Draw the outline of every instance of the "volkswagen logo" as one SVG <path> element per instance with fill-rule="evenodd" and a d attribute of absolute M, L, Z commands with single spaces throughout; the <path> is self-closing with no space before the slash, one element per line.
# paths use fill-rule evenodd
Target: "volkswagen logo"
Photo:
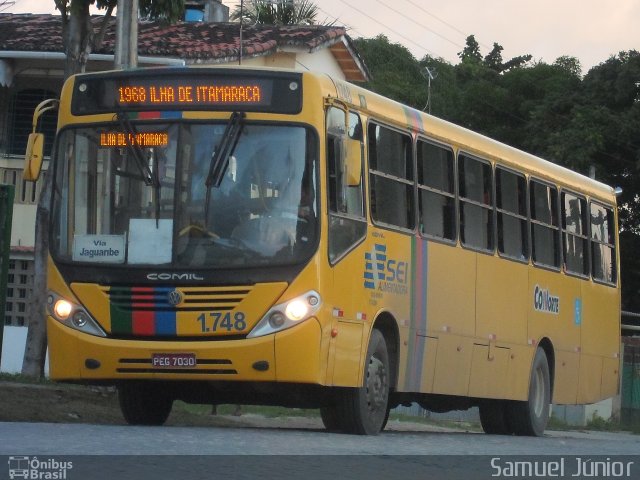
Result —
<path fill-rule="evenodd" d="M 174 290 L 170 292 L 169 292 L 167 296 L 168 301 L 170 305 L 176 306 L 181 303 L 183 299 L 183 295 L 178 290 Z"/>

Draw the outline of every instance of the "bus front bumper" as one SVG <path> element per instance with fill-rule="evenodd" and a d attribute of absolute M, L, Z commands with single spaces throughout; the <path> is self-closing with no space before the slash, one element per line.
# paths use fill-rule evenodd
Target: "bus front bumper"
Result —
<path fill-rule="evenodd" d="M 129 379 L 184 380 L 272 382 L 288 382 L 322 384 L 325 377 L 322 371 L 322 330 L 317 319 L 311 318 L 297 326 L 278 333 L 250 339 L 189 341 L 149 339 L 139 339 L 125 340 L 97 337 L 74 330 L 49 317 L 47 322 L 51 379 L 65 381 L 107 382 Z"/>

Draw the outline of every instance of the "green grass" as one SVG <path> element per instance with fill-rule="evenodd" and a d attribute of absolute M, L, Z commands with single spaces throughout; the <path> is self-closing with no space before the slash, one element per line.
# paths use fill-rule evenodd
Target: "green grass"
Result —
<path fill-rule="evenodd" d="M 18 374 L 0 373 L 0 381 L 4 381 L 17 383 L 28 384 L 53 384 L 54 382 L 45 377 L 38 379 L 26 375 Z"/>

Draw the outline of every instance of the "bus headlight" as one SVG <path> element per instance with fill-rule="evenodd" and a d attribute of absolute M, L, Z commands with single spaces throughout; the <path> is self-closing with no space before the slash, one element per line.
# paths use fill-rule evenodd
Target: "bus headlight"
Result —
<path fill-rule="evenodd" d="M 67 300 L 53 292 L 49 292 L 47 300 L 47 308 L 49 315 L 61 323 L 76 330 L 89 334 L 102 337 L 106 337 L 106 333 L 102 329 L 83 307 Z"/>
<path fill-rule="evenodd" d="M 285 309 L 285 314 L 287 318 L 293 321 L 298 321 L 304 318 L 307 314 L 309 309 L 307 301 L 298 299 L 288 303 Z"/>
<path fill-rule="evenodd" d="M 258 337 L 284 330 L 298 324 L 314 315 L 319 309 L 321 305 L 320 295 L 314 291 L 310 291 L 287 302 L 273 306 L 246 337 L 251 338 Z"/>
<path fill-rule="evenodd" d="M 63 299 L 58 299 L 53 306 L 53 310 L 57 318 L 63 321 L 67 319 L 70 315 L 73 308 L 71 303 Z"/>

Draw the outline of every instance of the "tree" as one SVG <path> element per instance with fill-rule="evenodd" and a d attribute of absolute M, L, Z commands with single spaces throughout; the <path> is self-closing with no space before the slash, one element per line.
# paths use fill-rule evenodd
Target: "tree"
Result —
<path fill-rule="evenodd" d="M 316 20 L 318 13 L 318 7 L 310 0 L 251 0 L 241 7 L 239 4 L 231 14 L 231 20 L 237 20 L 242 17 L 243 22 L 252 24 L 277 25 L 310 25 L 317 24 Z"/>
<path fill-rule="evenodd" d="M 23 375 L 39 378 L 44 374 L 46 347 L 46 324 L 45 319 L 47 288 L 46 282 L 48 255 L 48 228 L 50 216 L 49 208 L 52 189 L 52 175 L 46 175 L 37 208 L 36 216 L 33 295 L 30 304 L 30 318 L 22 370 Z M 84 71 L 91 51 L 99 47 L 103 40 L 105 31 L 113 11 L 117 5 L 117 0 L 54 0 L 56 9 L 61 13 L 63 39 L 66 57 L 64 73 L 65 78 Z M 184 0 L 140 0 L 140 12 L 150 18 L 155 18 L 169 22 L 179 19 L 184 9 Z M 89 10 L 90 6 L 95 4 L 99 9 L 106 10 L 105 15 L 96 22 L 95 29 Z"/>
<path fill-rule="evenodd" d="M 462 52 L 459 52 L 458 55 L 462 63 L 480 63 L 482 60 L 482 56 L 480 52 L 479 44 L 476 39 L 474 35 L 469 35 L 466 39 L 466 43 L 465 47 Z"/>
<path fill-rule="evenodd" d="M 493 47 L 490 53 L 485 56 L 484 61 L 485 65 L 490 68 L 498 72 L 502 71 L 501 70 L 503 65 L 502 52 L 504 48 L 499 44 L 494 42 Z"/>
<path fill-rule="evenodd" d="M 397 43 L 390 43 L 387 37 L 383 35 L 369 39 L 359 39 L 355 41 L 356 47 L 366 61 L 372 77 L 366 87 L 383 95 L 418 109 L 423 109 L 427 101 L 427 83 L 421 73 L 423 70 L 415 58 L 407 48 Z"/>

